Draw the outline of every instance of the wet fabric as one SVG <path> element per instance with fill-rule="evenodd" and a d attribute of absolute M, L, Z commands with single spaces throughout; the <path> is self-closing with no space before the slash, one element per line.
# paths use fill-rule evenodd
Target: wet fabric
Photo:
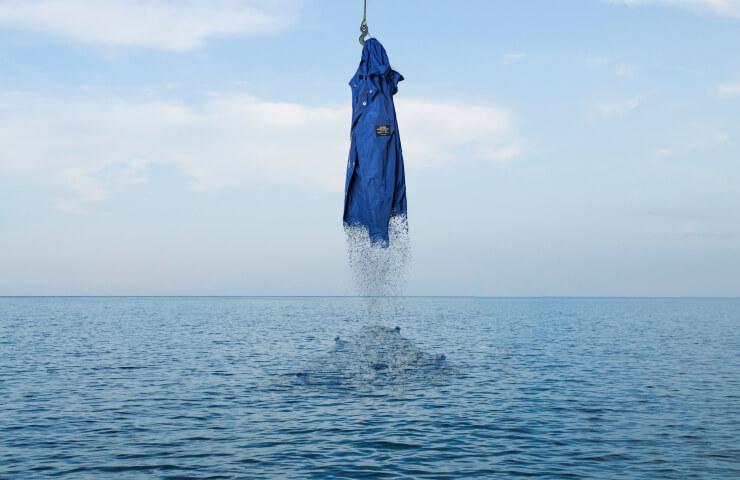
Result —
<path fill-rule="evenodd" d="M 403 76 L 391 68 L 386 51 L 379 41 L 371 37 L 365 43 L 359 68 L 350 81 L 353 106 L 351 133 L 351 144 L 346 175 L 344 212 L 343 219 L 346 227 L 361 227 L 366 229 L 372 242 L 386 246 L 389 242 L 389 222 L 394 217 L 407 215 L 406 191 L 403 158 L 393 97 L 398 92 L 398 83 L 403 80 Z"/>

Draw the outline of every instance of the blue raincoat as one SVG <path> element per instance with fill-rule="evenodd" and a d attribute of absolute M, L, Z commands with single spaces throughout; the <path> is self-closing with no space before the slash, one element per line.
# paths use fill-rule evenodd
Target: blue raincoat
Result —
<path fill-rule="evenodd" d="M 372 38 L 365 41 L 360 66 L 350 82 L 352 93 L 353 108 L 351 132 L 351 145 L 346 176 L 344 213 L 343 218 L 346 227 L 365 227 L 372 242 L 387 247 L 389 240 L 389 223 L 392 217 L 407 215 L 406 191 L 403 159 L 393 98 L 398 89 L 398 83 L 403 80 L 403 76 L 391 68 L 386 51 L 379 41 Z"/>

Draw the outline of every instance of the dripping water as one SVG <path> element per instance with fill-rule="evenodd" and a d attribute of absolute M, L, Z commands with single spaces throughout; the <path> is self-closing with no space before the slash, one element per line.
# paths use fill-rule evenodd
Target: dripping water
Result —
<path fill-rule="evenodd" d="M 400 326 L 403 322 L 404 314 L 402 294 L 411 262 L 410 238 L 406 216 L 395 216 L 389 222 L 389 241 L 387 245 L 372 242 L 367 230 L 361 227 L 345 227 L 347 241 L 349 266 L 355 283 L 357 295 L 363 299 L 364 312 L 358 312 L 354 320 L 356 330 L 345 337 L 337 336 L 328 352 L 316 358 L 303 370 L 294 375 L 299 381 L 306 384 L 341 385 L 374 385 L 412 381 L 442 375 L 448 371 L 444 354 L 426 353 L 411 340 L 402 335 Z"/>

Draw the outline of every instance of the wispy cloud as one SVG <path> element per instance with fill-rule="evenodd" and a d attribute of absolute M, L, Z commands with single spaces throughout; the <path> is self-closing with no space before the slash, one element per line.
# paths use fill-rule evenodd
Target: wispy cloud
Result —
<path fill-rule="evenodd" d="M 269 34 L 288 28 L 295 22 L 300 0 L 48 0 L 0 0 L 0 28 L 36 31 L 53 35 L 96 46 L 116 46 L 139 47 L 178 51 L 185 51 L 203 46 L 209 39 L 220 36 Z"/>
<path fill-rule="evenodd" d="M 731 99 L 740 98 L 740 82 L 730 82 L 726 83 L 722 83 L 717 86 L 717 93 L 720 98 Z"/>
<path fill-rule="evenodd" d="M 90 165 L 82 167 L 71 167 L 60 172 L 59 179 L 65 186 L 68 191 L 66 195 L 58 196 L 53 200 L 54 205 L 61 211 L 77 213 L 83 211 L 87 205 L 105 200 L 114 194 L 122 192 L 131 186 L 145 183 L 149 180 L 147 170 L 148 162 L 134 159 L 123 163 L 115 164 Z"/>
<path fill-rule="evenodd" d="M 636 71 L 635 67 L 631 65 L 624 63 L 617 63 L 614 70 L 616 75 L 623 78 L 630 79 L 634 78 Z"/>
<path fill-rule="evenodd" d="M 513 64 L 518 63 L 526 59 L 526 54 L 518 52 L 512 52 L 505 54 L 502 58 L 502 63 L 505 65 L 509 65 Z"/>
<path fill-rule="evenodd" d="M 634 6 L 647 5 L 661 5 L 685 8 L 700 11 L 707 11 L 722 16 L 734 18 L 740 18 L 740 0 L 608 0 L 610 3 Z"/>
<path fill-rule="evenodd" d="M 26 94 L 0 95 L 0 178 L 31 182 L 46 182 L 48 189 L 61 188 L 64 194 L 55 201 L 62 210 L 79 210 L 147 179 L 148 169 L 156 165 L 170 165 L 185 173 L 196 190 L 208 190 L 262 183 L 285 184 L 301 188 L 338 192 L 342 190 L 349 142 L 347 135 L 351 113 L 346 106 L 308 106 L 295 103 L 269 101 L 240 93 L 209 94 L 195 104 L 166 101 L 91 99 L 59 100 Z M 398 101 L 398 111 L 408 168 L 422 168 L 468 158 L 482 161 L 503 162 L 515 157 L 522 148 L 510 114 L 496 107 L 415 99 Z"/>
<path fill-rule="evenodd" d="M 592 65 L 599 67 L 605 67 L 611 70 L 618 77 L 630 80 L 636 76 L 637 71 L 636 67 L 630 64 L 614 60 L 607 57 L 594 57 L 589 60 Z"/>
<path fill-rule="evenodd" d="M 399 119 L 401 125 L 404 148 L 410 165 L 420 167 L 459 161 L 470 158 L 499 163 L 507 162 L 521 153 L 522 143 L 510 113 L 495 107 L 463 103 L 433 101 L 421 99 L 404 99 L 397 101 Z"/>
<path fill-rule="evenodd" d="M 602 99 L 593 101 L 590 107 L 589 117 L 592 119 L 607 119 L 622 118 L 639 108 L 642 104 L 644 99 L 642 96 L 633 96 L 635 97 Z"/>
<path fill-rule="evenodd" d="M 691 154 L 699 151 L 708 150 L 721 147 L 730 143 L 730 138 L 728 134 L 720 130 L 696 126 L 689 131 L 679 136 L 678 135 L 667 145 L 662 146 L 653 150 L 653 155 L 657 157 L 676 157 Z"/>

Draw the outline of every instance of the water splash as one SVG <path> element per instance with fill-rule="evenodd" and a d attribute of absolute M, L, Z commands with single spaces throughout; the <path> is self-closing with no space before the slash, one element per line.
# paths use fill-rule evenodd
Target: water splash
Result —
<path fill-rule="evenodd" d="M 346 338 L 335 337 L 333 348 L 326 354 L 315 359 L 303 370 L 295 375 L 296 380 L 302 383 L 313 385 L 332 385 L 355 386 L 401 383 L 443 375 L 448 368 L 444 354 L 430 354 L 423 351 L 410 340 L 402 336 L 400 327 L 367 326 L 360 329 L 357 333 Z"/>
<path fill-rule="evenodd" d="M 389 327 L 403 318 L 403 303 L 400 298 L 410 265 L 411 256 L 408 225 L 406 216 L 395 216 L 389 222 L 389 245 L 383 245 L 371 242 L 367 229 L 360 227 L 345 227 L 349 262 L 359 296 L 365 298 L 366 311 L 353 319 L 364 324 L 358 332 L 346 338 L 336 337 L 332 349 L 327 353 L 311 361 L 305 369 L 295 374 L 295 379 L 303 384 L 356 386 L 403 383 L 439 375 L 447 370 L 446 357 L 442 354 L 431 354 L 423 351 L 410 340 L 400 335 L 400 327 Z"/>
<path fill-rule="evenodd" d="M 407 218 L 403 216 L 394 216 L 389 223 L 389 244 L 385 246 L 372 242 L 365 228 L 356 226 L 345 228 L 348 248 L 348 254 L 349 264 L 359 295 L 365 297 L 384 297 L 401 295 L 410 264 L 411 254 Z"/>

